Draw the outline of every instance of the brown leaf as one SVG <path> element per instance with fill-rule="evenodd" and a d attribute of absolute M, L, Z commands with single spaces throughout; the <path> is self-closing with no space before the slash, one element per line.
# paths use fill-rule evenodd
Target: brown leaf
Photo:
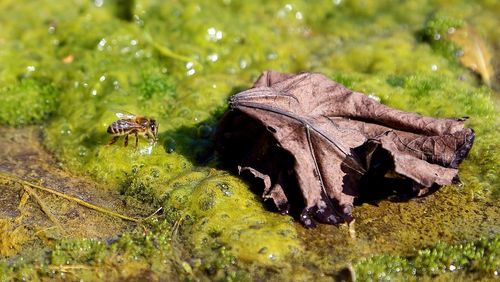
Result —
<path fill-rule="evenodd" d="M 491 62 L 492 57 L 481 37 L 470 27 L 459 29 L 448 33 L 448 39 L 460 47 L 462 52 L 459 59 L 461 63 L 466 67 L 479 74 L 486 85 L 491 86 L 491 78 L 494 74 Z"/>
<path fill-rule="evenodd" d="M 313 219 L 324 223 L 335 224 L 352 221 L 352 209 L 355 198 L 364 198 L 375 195 L 387 195 L 387 191 L 397 190 L 400 195 L 421 196 L 431 192 L 441 185 L 450 184 L 457 176 L 457 168 L 472 146 L 474 135 L 473 130 L 463 127 L 464 119 L 437 119 L 400 111 L 385 106 L 363 94 L 352 91 L 320 74 L 314 73 L 304 73 L 296 75 L 267 71 L 255 83 L 253 88 L 234 95 L 230 101 L 231 108 L 220 121 L 217 132 L 217 150 L 243 173 L 248 173 L 260 182 L 264 189 L 263 197 L 272 200 L 280 212 L 288 213 L 291 205 L 302 205 L 303 209 L 300 218 L 304 225 L 311 227 L 315 225 Z M 398 178 L 386 178 L 388 171 L 396 174 Z"/>

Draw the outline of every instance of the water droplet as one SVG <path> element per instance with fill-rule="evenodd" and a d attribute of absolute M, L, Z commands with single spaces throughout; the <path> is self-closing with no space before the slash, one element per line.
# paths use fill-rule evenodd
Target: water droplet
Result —
<path fill-rule="evenodd" d="M 210 54 L 207 57 L 208 60 L 212 62 L 216 62 L 218 59 L 218 54 L 214 53 Z"/>
<path fill-rule="evenodd" d="M 434 63 L 431 67 L 432 72 L 433 71 L 437 71 L 438 70 L 438 66 L 435 64 Z"/>
<path fill-rule="evenodd" d="M 302 20 L 303 18 L 303 16 L 301 12 L 296 12 L 295 17 L 297 20 Z"/>
<path fill-rule="evenodd" d="M 98 7 L 102 7 L 104 3 L 104 0 L 95 0 L 94 3 L 95 6 Z"/>
<path fill-rule="evenodd" d="M 151 155 L 154 145 L 155 144 L 153 144 L 139 150 L 139 153 L 142 155 Z"/>
<path fill-rule="evenodd" d="M 245 69 L 248 65 L 248 63 L 245 59 L 241 59 L 239 63 L 239 65 L 241 69 Z"/>
<path fill-rule="evenodd" d="M 266 58 L 269 60 L 274 60 L 278 58 L 278 57 L 277 53 L 273 52 L 270 52 L 266 54 Z"/>
<path fill-rule="evenodd" d="M 106 78 L 103 74 L 101 77 L 100 75 L 99 81 L 102 82 L 106 80 Z"/>
<path fill-rule="evenodd" d="M 61 135 L 66 136 L 71 135 L 72 132 L 71 131 L 70 127 L 66 125 L 62 127 L 61 126 L 60 133 Z"/>
<path fill-rule="evenodd" d="M 135 57 L 138 58 L 142 57 L 144 54 L 144 50 L 139 50 L 135 52 Z"/>
<path fill-rule="evenodd" d="M 369 98 L 378 102 L 380 102 L 381 98 L 380 100 L 380 97 L 379 97 L 373 93 L 370 93 L 368 96 Z"/>
<path fill-rule="evenodd" d="M 130 50 L 130 48 L 129 47 L 125 47 L 123 48 L 119 51 L 123 54 L 125 54 L 129 52 Z"/>
<path fill-rule="evenodd" d="M 185 66 L 187 70 L 188 69 L 192 69 L 192 68 L 194 65 L 194 63 L 192 62 L 187 62 Z"/>
<path fill-rule="evenodd" d="M 213 27 L 209 27 L 207 31 L 207 40 L 212 41 L 218 41 L 222 39 L 223 35 L 222 31 L 218 30 Z"/>
<path fill-rule="evenodd" d="M 434 40 L 440 40 L 441 39 L 441 35 L 439 33 L 435 33 L 437 34 L 434 34 Z"/>
<path fill-rule="evenodd" d="M 186 73 L 188 76 L 191 76 L 195 74 L 197 72 L 193 69 L 188 70 Z"/>
<path fill-rule="evenodd" d="M 137 15 L 134 15 L 134 20 L 137 25 L 142 26 L 144 25 L 144 21 Z"/>
<path fill-rule="evenodd" d="M 98 50 L 102 51 L 107 43 L 106 39 L 104 38 L 100 40 L 98 44 Z"/>
<path fill-rule="evenodd" d="M 80 146 L 78 148 L 78 155 L 82 157 L 85 157 L 88 153 L 88 149 L 86 147 Z"/>
<path fill-rule="evenodd" d="M 130 43 L 132 46 L 136 46 L 138 42 L 138 41 L 134 39 L 130 41 Z"/>
<path fill-rule="evenodd" d="M 27 68 L 26 68 L 28 72 L 33 72 L 37 69 L 36 68 L 35 66 L 27 66 Z"/>

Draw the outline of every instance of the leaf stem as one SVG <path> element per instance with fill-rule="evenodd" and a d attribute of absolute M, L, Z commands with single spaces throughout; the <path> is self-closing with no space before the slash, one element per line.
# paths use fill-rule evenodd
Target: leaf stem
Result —
<path fill-rule="evenodd" d="M 43 201 L 34 190 L 31 189 L 29 185 L 22 183 L 25 191 L 36 200 L 42 210 L 47 216 L 60 230 L 64 232 L 64 229 L 59 221 L 50 211 Z"/>

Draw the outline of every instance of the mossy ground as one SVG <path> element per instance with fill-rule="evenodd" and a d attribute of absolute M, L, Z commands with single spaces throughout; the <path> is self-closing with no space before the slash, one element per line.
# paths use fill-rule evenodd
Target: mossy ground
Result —
<path fill-rule="evenodd" d="M 477 241 L 480 237 L 498 238 L 500 182 L 498 178 L 498 100 L 492 90 L 482 85 L 477 76 L 459 64 L 455 54 L 457 47 L 438 35 L 466 23 L 474 27 L 491 47 L 497 63 L 500 38 L 498 17 L 500 6 L 496 1 L 407 1 L 321 1 L 313 5 L 300 1 L 170 1 L 168 5 L 160 1 L 76 1 L 55 4 L 50 1 L 19 2 L 2 0 L 0 40 L 0 123 L 12 126 L 43 124 L 43 144 L 58 158 L 60 166 L 74 174 L 91 178 L 128 201 L 139 201 L 153 210 L 161 206 L 164 213 L 111 240 L 91 239 L 84 235 L 69 239 L 53 238 L 45 251 L 31 252 L 21 249 L 22 241 L 12 243 L 15 255 L 0 262 L 1 278 L 57 278 L 63 275 L 90 280 L 97 279 L 150 278 L 249 280 L 256 279 L 330 279 L 342 267 L 352 262 L 360 280 L 436 276 L 447 268 L 455 278 L 494 277 L 498 266 L 490 257 L 498 255 L 498 239 Z M 214 126 L 231 94 L 247 87 L 266 68 L 286 72 L 319 71 L 353 89 L 378 97 L 382 103 L 404 110 L 440 117 L 470 116 L 468 125 L 476 130 L 477 138 L 471 153 L 460 169 L 462 185 L 446 187 L 428 197 L 403 203 L 388 201 L 363 205 L 355 208 L 357 239 L 350 238 L 346 227 L 321 226 L 314 230 L 305 230 L 290 218 L 267 211 L 259 198 L 243 181 L 216 167 L 211 151 Z M 142 138 L 136 150 L 133 137 L 128 148 L 121 142 L 109 147 L 106 127 L 116 119 L 114 111 L 124 111 L 155 117 L 160 125 L 159 142 L 152 148 Z M 459 247 L 463 241 L 466 247 L 485 250 L 470 256 Z M 444 243 L 453 245 L 450 252 L 441 252 Z M 417 250 L 432 247 L 437 255 Z M 25 231 L 4 225 L 3 229 Z M 24 21 L 15 20 L 22 14 Z"/>

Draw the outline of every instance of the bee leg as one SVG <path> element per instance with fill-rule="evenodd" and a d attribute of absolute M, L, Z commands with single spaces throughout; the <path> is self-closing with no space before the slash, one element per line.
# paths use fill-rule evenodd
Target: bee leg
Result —
<path fill-rule="evenodd" d="M 128 145 L 128 137 L 129 135 L 128 134 L 126 135 L 125 136 L 124 146 L 127 147 Z"/>
<path fill-rule="evenodd" d="M 112 145 L 112 144 L 116 143 L 117 139 L 118 141 L 119 136 L 114 136 L 108 143 L 108 145 Z"/>
<path fill-rule="evenodd" d="M 146 138 L 150 141 L 148 143 L 151 145 L 153 145 L 155 141 L 153 137 L 149 134 L 145 135 L 148 137 Z"/>
<path fill-rule="evenodd" d="M 138 136 L 136 131 L 135 135 L 135 139 L 136 143 L 135 141 L 135 146 L 137 149 L 138 145 Z"/>

